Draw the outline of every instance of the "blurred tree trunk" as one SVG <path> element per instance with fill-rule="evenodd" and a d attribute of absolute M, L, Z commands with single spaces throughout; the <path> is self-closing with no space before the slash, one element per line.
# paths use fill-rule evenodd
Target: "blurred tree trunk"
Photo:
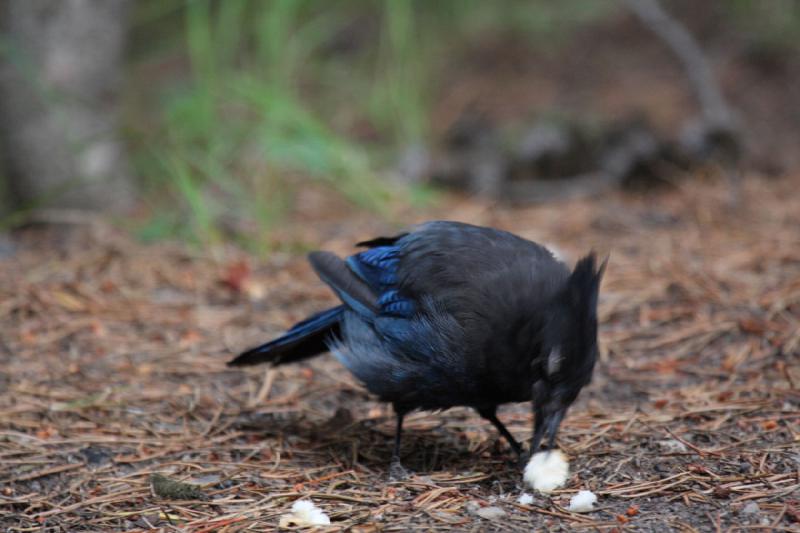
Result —
<path fill-rule="evenodd" d="M 90 209 L 109 211 L 129 209 L 134 201 L 134 191 L 124 147 L 118 136 L 117 93 L 121 82 L 123 52 L 130 0 L 0 0 L 0 154 L 4 163 L 2 173 L 7 179 L 12 208 L 31 204 L 44 207 Z"/>

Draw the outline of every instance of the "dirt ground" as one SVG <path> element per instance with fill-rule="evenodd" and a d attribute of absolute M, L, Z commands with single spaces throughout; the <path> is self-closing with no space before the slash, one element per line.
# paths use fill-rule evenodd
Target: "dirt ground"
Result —
<path fill-rule="evenodd" d="M 415 474 L 402 483 L 387 480 L 394 422 L 388 408 L 374 401 L 331 356 L 278 370 L 226 368 L 225 361 L 242 349 L 270 337 L 305 315 L 334 301 L 328 291 L 312 274 L 301 253 L 277 252 L 262 260 L 228 249 L 205 254 L 175 245 L 142 246 L 98 222 L 70 232 L 29 230 L 0 258 L 0 527 L 5 531 L 272 531 L 297 498 L 310 498 L 331 517 L 330 530 L 361 531 L 800 531 L 800 212 L 799 177 L 769 180 L 747 177 L 740 206 L 730 206 L 726 181 L 692 180 L 673 191 L 647 197 L 618 194 L 539 207 L 510 209 L 454 196 L 414 218 L 448 218 L 493 225 L 557 246 L 570 262 L 591 248 L 612 255 L 600 299 L 602 357 L 594 379 L 566 418 L 558 443 L 572 461 L 568 486 L 549 497 L 536 494 L 531 505 L 518 504 L 523 482 L 510 450 L 489 425 L 464 408 L 409 416 L 403 448 L 404 462 Z M 314 193 L 308 193 L 306 212 L 275 238 L 347 253 L 354 242 L 394 228 L 367 216 L 313 219 Z M 202 492 L 189 500 L 171 500 L 154 494 L 150 478 L 153 473 L 197 484 Z M 528 404 L 505 407 L 500 414 L 515 435 L 529 440 L 532 422 Z M 599 494 L 598 510 L 581 515 L 565 511 L 570 497 L 581 488 Z M 506 515 L 489 521 L 475 513 L 488 505 L 502 508 Z"/>

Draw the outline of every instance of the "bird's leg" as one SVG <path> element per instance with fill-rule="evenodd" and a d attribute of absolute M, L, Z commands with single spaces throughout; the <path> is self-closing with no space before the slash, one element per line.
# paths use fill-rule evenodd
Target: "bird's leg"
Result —
<path fill-rule="evenodd" d="M 496 407 L 484 409 L 478 409 L 478 413 L 484 418 L 492 423 L 502 436 L 507 440 L 519 459 L 522 459 L 523 453 L 522 447 L 504 425 L 496 416 Z"/>
<path fill-rule="evenodd" d="M 392 461 L 400 462 L 401 436 L 402 438 L 402 427 L 404 418 L 404 414 L 398 412 L 396 415 L 396 427 L 394 447 L 392 457 Z"/>
<path fill-rule="evenodd" d="M 396 423 L 395 441 L 390 466 L 390 480 L 400 481 L 407 478 L 409 475 L 408 471 L 402 466 L 400 456 L 402 429 L 403 422 L 406 411 L 398 409 L 395 405 Z"/>
<path fill-rule="evenodd" d="M 537 405 L 534 409 L 534 431 L 531 445 L 530 454 L 532 456 L 538 452 L 545 429 L 544 420 L 544 410 Z"/>

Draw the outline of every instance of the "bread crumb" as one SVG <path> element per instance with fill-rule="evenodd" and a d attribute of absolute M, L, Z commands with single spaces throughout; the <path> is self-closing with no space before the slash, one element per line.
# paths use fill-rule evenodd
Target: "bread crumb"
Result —
<path fill-rule="evenodd" d="M 569 472 L 569 466 L 566 456 L 559 450 L 549 450 L 534 454 L 529 461 L 525 469 L 523 479 L 534 489 L 544 493 L 549 493 L 564 484 L 568 478 Z"/>
<path fill-rule="evenodd" d="M 590 512 L 594 510 L 594 505 L 597 501 L 597 497 L 596 494 L 588 490 L 582 490 L 570 499 L 568 510 L 572 512 L 581 513 Z"/>
<path fill-rule="evenodd" d="M 279 523 L 279 527 L 284 528 L 291 525 L 304 527 L 326 525 L 330 525 L 330 518 L 310 500 L 296 500 L 291 507 L 292 512 L 281 516 Z"/>

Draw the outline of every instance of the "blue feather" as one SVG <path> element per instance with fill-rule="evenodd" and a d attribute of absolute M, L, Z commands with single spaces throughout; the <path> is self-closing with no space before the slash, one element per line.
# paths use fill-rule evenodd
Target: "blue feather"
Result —
<path fill-rule="evenodd" d="M 382 315 L 386 315 L 404 317 L 408 317 L 413 314 L 415 307 L 412 301 L 404 297 L 395 289 L 390 289 L 382 294 L 378 301 Z"/>
<path fill-rule="evenodd" d="M 414 303 L 409 299 L 402 296 L 398 290 L 397 286 L 399 282 L 398 270 L 400 263 L 400 248 L 396 246 L 378 246 L 347 258 L 346 262 L 352 272 L 379 294 L 378 304 L 381 315 L 408 317 L 414 313 L 415 309 Z"/>
<path fill-rule="evenodd" d="M 368 250 L 352 256 L 347 259 L 347 263 L 351 270 L 370 286 L 378 290 L 383 286 L 396 283 L 396 274 L 399 263 L 399 249 L 394 246 L 383 246 Z"/>

